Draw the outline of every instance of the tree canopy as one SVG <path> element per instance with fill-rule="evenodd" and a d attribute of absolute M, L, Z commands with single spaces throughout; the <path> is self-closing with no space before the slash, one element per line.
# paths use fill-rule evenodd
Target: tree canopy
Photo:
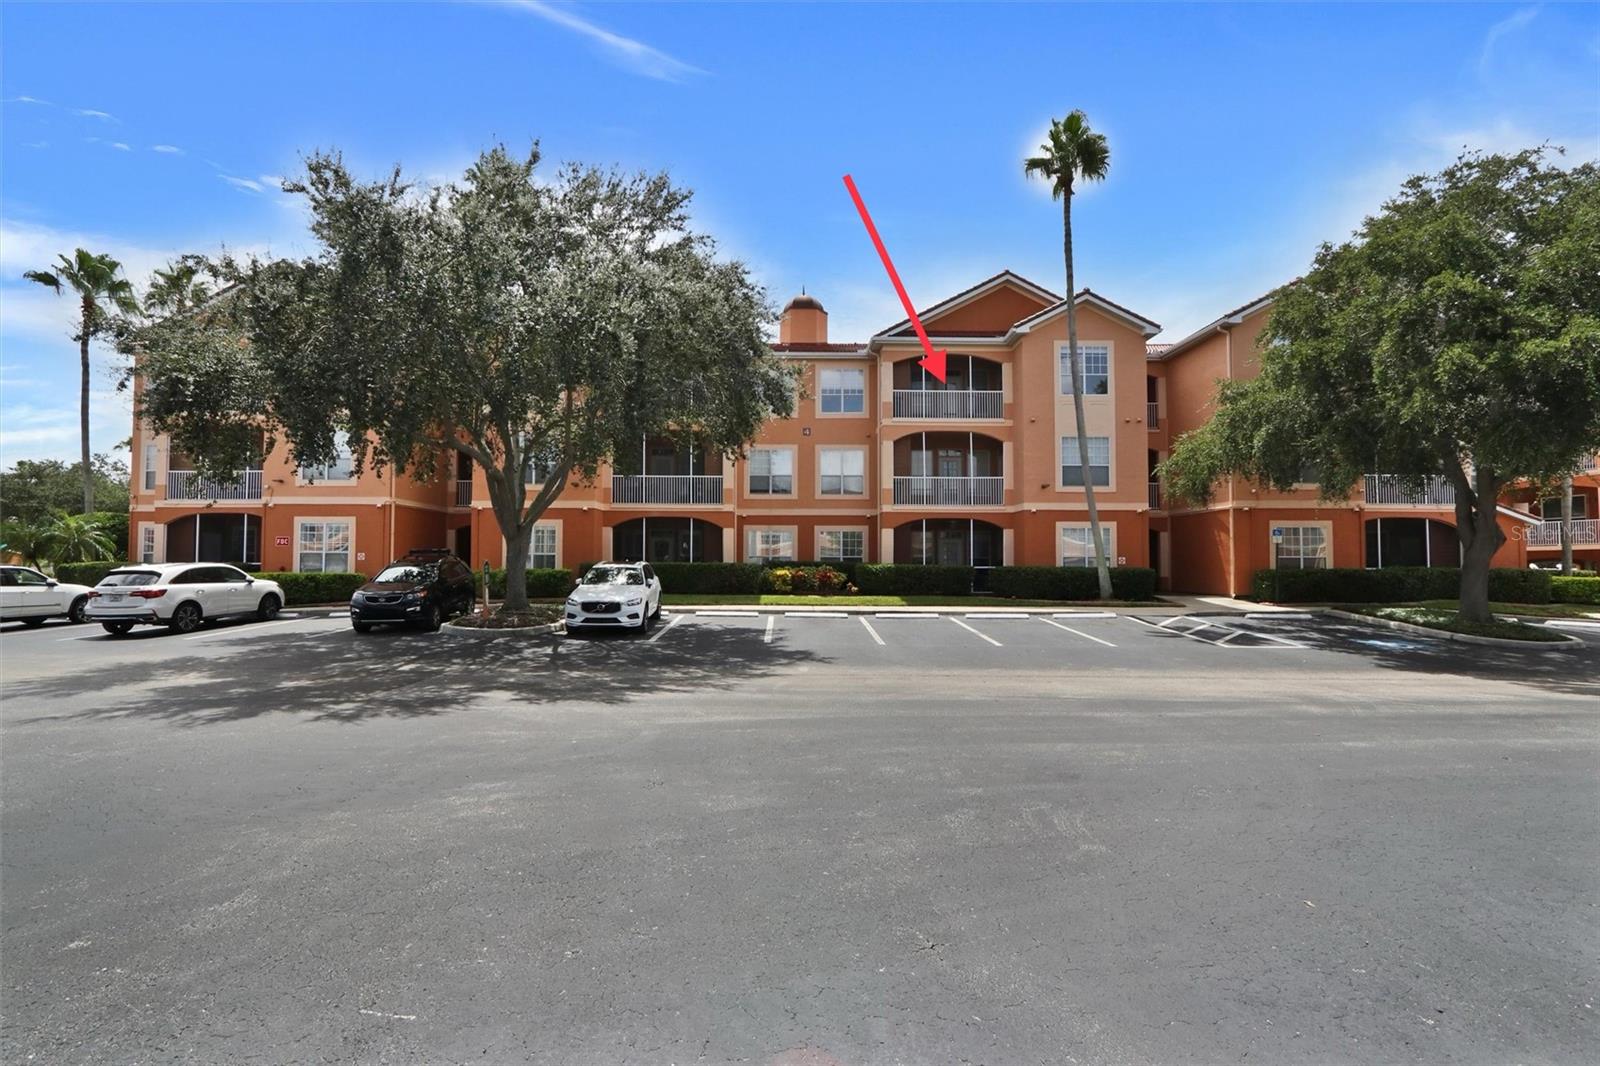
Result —
<path fill-rule="evenodd" d="M 1343 499 L 1363 472 L 1391 473 L 1417 485 L 1427 476 L 1445 476 L 1456 489 L 1457 530 L 1463 546 L 1462 614 L 1486 619 L 1488 561 L 1504 539 L 1494 513 L 1501 491 L 1513 481 L 1556 482 L 1600 446 L 1600 169 L 1590 162 L 1564 169 L 1550 160 L 1554 150 L 1540 148 L 1509 155 L 1467 154 L 1439 174 L 1414 176 L 1348 243 L 1321 246 L 1308 275 L 1279 292 L 1262 336 L 1259 377 L 1220 383 L 1215 418 L 1178 442 L 1162 470 L 1173 494 L 1204 501 L 1218 478 L 1232 473 L 1283 491 L 1316 469 L 1324 497 Z"/>
<path fill-rule="evenodd" d="M 81 501 L 82 463 L 67 464 L 58 460 L 18 460 L 10 470 L 0 471 L 0 516 L 30 522 L 43 520 L 54 512 L 76 509 Z M 95 454 L 90 468 L 94 483 L 94 496 L 101 512 L 119 512 L 125 517 L 128 510 L 129 476 L 126 464 L 105 454 Z"/>
<path fill-rule="evenodd" d="M 636 449 L 642 435 L 691 429 L 705 445 L 735 455 L 770 417 L 792 413 L 796 378 L 771 351 L 764 334 L 773 314 L 742 263 L 718 258 L 713 240 L 689 228 L 689 194 L 661 175 L 627 175 L 572 164 L 537 179 L 538 148 L 519 160 L 497 147 L 483 154 L 457 183 L 426 191 L 407 184 L 398 169 L 382 181 L 358 181 L 336 155 L 312 155 L 303 178 L 284 187 L 307 198 L 320 251 L 309 259 L 217 264 L 232 286 L 194 313 L 170 316 L 139 331 L 134 341 L 145 386 L 141 412 L 210 474 L 225 475 L 252 457 L 260 430 L 284 437 L 300 466 L 333 460 L 337 434 L 347 435 L 357 469 L 391 467 L 423 480 L 439 476 L 441 448 L 469 455 L 485 472 L 493 511 L 508 544 L 507 609 L 521 607 L 528 537 L 534 522 L 572 477 L 590 478 L 618 451 Z M 524 485 L 535 468 L 544 476 L 529 499 Z"/>

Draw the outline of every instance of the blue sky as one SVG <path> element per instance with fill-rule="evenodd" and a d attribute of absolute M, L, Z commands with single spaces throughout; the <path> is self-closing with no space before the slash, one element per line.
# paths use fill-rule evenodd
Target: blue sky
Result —
<path fill-rule="evenodd" d="M 541 141 L 547 158 L 666 170 L 696 191 L 695 221 L 751 266 L 778 304 L 804 285 L 829 307 L 833 340 L 859 340 L 902 316 L 839 178 L 853 173 L 914 299 L 923 306 L 1005 267 L 1061 289 L 1059 213 L 1043 187 L 1024 182 L 1020 164 L 1051 118 L 1081 107 L 1112 142 L 1111 179 L 1075 201 L 1077 260 L 1081 282 L 1164 324 L 1170 341 L 1304 269 L 1319 240 L 1341 238 L 1409 173 L 1441 166 L 1465 146 L 1499 151 L 1552 140 L 1582 159 L 1600 156 L 1600 5 L 1084 5 L 528 4 L 6 4 L 0 14 L 0 461 L 77 455 L 76 366 L 70 304 L 19 278 L 79 244 L 121 257 L 137 282 L 176 253 L 231 249 L 292 255 L 309 251 L 300 205 L 274 186 L 312 148 L 339 148 L 353 165 L 374 174 L 397 162 L 422 179 L 451 178 L 484 146 Z M 107 357 L 97 358 L 94 449 L 109 450 L 129 434 L 128 400 L 113 393 Z"/>

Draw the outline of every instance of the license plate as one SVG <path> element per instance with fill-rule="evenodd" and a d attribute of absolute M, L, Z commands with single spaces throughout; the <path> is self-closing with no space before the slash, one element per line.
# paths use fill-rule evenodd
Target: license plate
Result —
<path fill-rule="evenodd" d="M 124 595 L 118 594 L 107 595 L 106 599 L 110 602 L 115 603 L 122 602 L 125 598 Z"/>

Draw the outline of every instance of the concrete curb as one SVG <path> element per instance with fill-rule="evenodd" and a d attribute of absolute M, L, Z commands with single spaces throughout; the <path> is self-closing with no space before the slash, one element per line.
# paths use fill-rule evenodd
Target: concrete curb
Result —
<path fill-rule="evenodd" d="M 453 622 L 444 624 L 438 632 L 452 636 L 473 639 L 512 638 L 521 638 L 559 633 L 564 630 L 564 622 L 558 622 L 526 627 L 496 629 L 459 626 Z"/>
<path fill-rule="evenodd" d="M 1587 646 L 1582 639 L 1558 632 L 1561 641 L 1525 641 L 1512 639 L 1488 637 L 1451 632 L 1391 619 L 1387 619 L 1330 608 L 1322 608 L 1321 614 L 1369 624 L 1411 634 L 1465 643 L 1504 648 L 1541 651 L 1571 650 Z"/>
<path fill-rule="evenodd" d="M 713 614 L 735 612 L 740 616 L 763 615 L 855 615 L 934 614 L 959 616 L 993 614 L 1104 617 L 1145 612 L 1167 615 L 1174 613 L 1187 613 L 1177 606 L 1155 605 L 1144 607 L 1120 607 L 1100 609 L 1084 606 L 1035 607 L 979 606 L 900 606 L 748 604 L 663 605 L 664 614 Z"/>

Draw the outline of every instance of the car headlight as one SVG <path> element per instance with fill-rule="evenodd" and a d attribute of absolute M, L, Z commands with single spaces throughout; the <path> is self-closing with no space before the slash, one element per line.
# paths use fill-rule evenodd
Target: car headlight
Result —
<path fill-rule="evenodd" d="M 353 603 L 364 602 L 364 593 L 357 591 L 352 594 L 351 601 Z"/>
<path fill-rule="evenodd" d="M 625 605 L 628 606 L 640 606 L 643 602 L 643 598 L 635 596 L 626 600 Z"/>

